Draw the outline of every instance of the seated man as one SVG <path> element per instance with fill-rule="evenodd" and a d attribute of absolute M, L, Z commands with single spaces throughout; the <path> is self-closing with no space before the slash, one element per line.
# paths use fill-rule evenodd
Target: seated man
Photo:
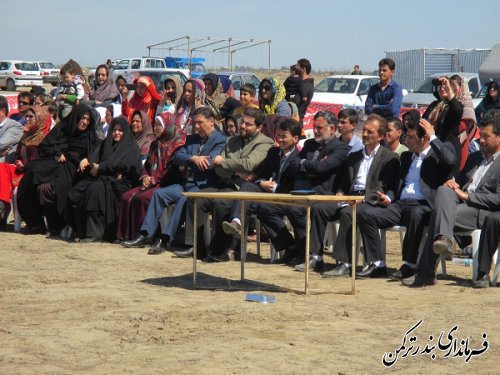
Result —
<path fill-rule="evenodd" d="M 400 156 L 403 152 L 408 151 L 408 148 L 400 142 L 401 137 L 403 133 L 403 123 L 397 118 L 390 118 L 388 121 L 388 129 L 384 139 L 386 147 Z"/>
<path fill-rule="evenodd" d="M 226 142 L 226 136 L 216 129 L 214 114 L 207 107 L 200 107 L 194 113 L 194 127 L 196 134 L 187 136 L 184 146 L 177 150 L 172 159 L 173 164 L 182 169 L 182 179 L 178 183 L 159 189 L 154 192 L 148 207 L 144 221 L 140 229 L 140 234 L 135 240 L 122 242 L 123 247 L 143 247 L 147 244 L 150 244 L 157 229 L 160 218 L 165 208 L 175 203 L 175 210 L 166 228 L 163 228 L 162 236 L 150 250 L 149 254 L 157 254 L 167 250 L 169 243 L 174 237 L 181 218 L 186 199 L 182 193 L 186 191 L 196 191 L 214 185 L 216 178 L 212 160 L 219 155 Z"/>
<path fill-rule="evenodd" d="M 262 134 L 262 130 L 265 119 L 265 115 L 258 109 L 248 108 L 244 111 L 240 127 L 240 134 L 229 138 L 221 154 L 215 157 L 213 161 L 218 179 L 213 187 L 205 188 L 200 191 L 217 192 L 237 191 L 245 180 L 241 177 L 254 173 L 264 160 L 269 150 L 273 145 L 273 140 Z M 216 256 L 222 254 L 229 247 L 232 237 L 225 234 L 222 228 L 222 222 L 228 219 L 231 211 L 232 201 L 209 199 L 198 199 L 199 214 L 203 213 L 212 213 L 212 223 L 210 243 L 206 245 L 203 241 L 204 224 L 200 222 L 195 230 L 200 233 L 198 246 L 200 258 L 207 262 L 214 262 Z M 193 200 L 189 200 L 186 212 L 186 221 L 192 222 L 194 210 Z M 176 251 L 175 254 L 180 257 L 193 257 L 193 248 L 183 251 Z"/>
<path fill-rule="evenodd" d="M 500 110 L 493 110 L 485 114 L 480 122 L 480 143 L 481 151 L 471 154 L 468 158 L 464 168 L 456 179 L 450 179 L 441 187 L 437 191 L 434 209 L 431 216 L 428 235 L 422 256 L 418 265 L 418 275 L 412 279 L 405 280 L 405 285 L 416 286 L 431 285 L 435 284 L 435 272 L 438 255 L 451 255 L 453 231 L 469 231 L 481 228 L 486 217 L 491 211 L 500 209 Z M 482 271 L 479 279 L 485 281 L 488 277 L 488 272 Z M 492 249 L 484 249 L 488 251 Z"/>
<path fill-rule="evenodd" d="M 338 128 L 340 135 L 339 140 L 349 146 L 349 154 L 362 150 L 364 148 L 362 140 L 358 136 L 354 134 L 356 128 L 359 120 L 359 116 L 358 112 L 351 108 L 347 108 L 340 111 L 338 114 L 339 123 Z"/>
<path fill-rule="evenodd" d="M 375 206 L 380 205 L 379 196 L 380 192 L 387 195 L 393 200 L 399 179 L 399 159 L 396 154 L 381 146 L 387 127 L 387 121 L 379 115 L 371 114 L 364 123 L 363 138 L 364 149 L 350 154 L 347 158 L 346 166 L 339 176 L 339 188 L 336 195 L 364 195 L 366 203 Z M 317 271 L 321 270 L 323 261 L 322 256 L 324 245 L 323 240 L 326 228 L 328 222 L 340 219 L 340 226 L 333 256 L 341 264 L 334 270 L 323 273 L 323 277 L 331 277 L 348 275 L 352 262 L 351 256 L 352 236 L 352 207 L 348 205 L 325 203 L 318 203 L 311 208 L 311 234 L 310 248 L 312 252 L 310 263 L 311 268 Z M 305 264 L 299 264 L 294 269 L 305 272 Z"/>
<path fill-rule="evenodd" d="M 336 175 L 340 170 L 347 157 L 348 151 L 348 146 L 337 139 L 335 133 L 338 122 L 334 114 L 326 111 L 319 111 L 314 117 L 314 139 L 307 139 L 299 154 L 300 164 L 298 175 L 293 188 L 311 190 L 317 194 L 333 194 L 333 184 Z M 258 204 L 256 210 L 259 219 L 263 225 L 277 251 L 286 250 L 284 255 L 278 262 L 287 264 L 297 257 L 303 256 L 305 247 L 306 227 L 306 217 L 304 208 L 284 205 Z M 288 231 L 283 220 L 283 216 L 287 216 L 291 223 L 294 231 L 294 238 Z"/>
<path fill-rule="evenodd" d="M 423 231 L 435 201 L 435 196 L 437 188 L 450 178 L 457 158 L 452 144 L 448 142 L 443 142 L 436 137 L 432 126 L 425 120 L 421 120 L 419 124 L 410 124 L 407 133 L 407 145 L 410 151 L 401 154 L 401 172 L 397 197 L 396 201 L 392 203 L 392 199 L 385 194 L 378 193 L 379 200 L 383 207 L 364 204 L 359 205 L 357 217 L 360 231 L 363 237 L 366 256 L 368 263 L 356 276 L 361 278 L 370 277 L 385 277 L 387 272 L 382 251 L 379 229 L 391 227 L 395 225 L 405 225 L 407 229 L 403 243 L 403 265 L 391 278 L 399 279 L 414 275 L 418 256 L 418 252 Z"/>
<path fill-rule="evenodd" d="M 482 226 L 478 252 L 478 272 L 477 279 L 473 281 L 473 288 L 485 288 L 489 287 L 490 281 L 489 274 L 493 257 L 498 248 L 500 240 L 500 211 L 496 211 L 490 213 L 485 219 Z"/>
<path fill-rule="evenodd" d="M 287 193 L 291 190 L 299 168 L 298 150 L 296 146 L 301 135 L 302 127 L 300 123 L 292 119 L 287 119 L 280 123 L 277 138 L 278 147 L 274 147 L 269 150 L 266 158 L 258 169 L 255 174 L 255 182 L 246 181 L 241 184 L 239 191 L 266 192 L 271 193 Z M 234 251 L 239 249 L 239 240 L 241 232 L 241 206 L 240 201 L 234 201 L 232 205 L 231 213 L 232 221 L 223 221 L 222 226 L 225 233 L 234 236 L 234 239 L 222 260 L 234 259 Z M 245 221 L 246 227 L 249 224 L 250 214 L 255 213 L 255 204 L 247 203 L 245 207 L 246 211 Z"/>

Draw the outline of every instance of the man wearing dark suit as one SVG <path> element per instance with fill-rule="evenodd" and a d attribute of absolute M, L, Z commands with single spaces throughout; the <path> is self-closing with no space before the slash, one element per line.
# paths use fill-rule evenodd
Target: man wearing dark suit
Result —
<path fill-rule="evenodd" d="M 166 227 L 162 231 L 162 236 L 150 250 L 148 254 L 158 254 L 167 250 L 169 242 L 173 240 L 179 224 L 186 199 L 182 192 L 199 190 L 215 184 L 216 178 L 212 160 L 219 155 L 225 144 L 227 137 L 215 128 L 215 119 L 213 113 L 205 107 L 201 107 L 194 112 L 194 126 L 196 133 L 187 137 L 184 146 L 176 151 L 172 159 L 173 164 L 182 169 L 182 180 L 177 183 L 155 191 L 148 206 L 147 212 L 138 237 L 131 241 L 126 241 L 121 244 L 125 247 L 142 247 L 150 243 L 157 229 L 159 221 L 166 207 L 175 203 L 174 212 Z"/>
<path fill-rule="evenodd" d="M 380 144 L 384 137 L 387 130 L 387 121 L 380 116 L 373 114 L 367 117 L 363 130 L 362 137 L 364 149 L 349 154 L 343 171 L 339 175 L 339 188 L 335 194 L 340 195 L 364 195 L 366 204 L 377 206 L 379 202 L 377 191 L 386 194 L 393 199 L 399 179 L 399 159 L 397 155 Z M 352 262 L 350 258 L 352 241 L 351 233 L 352 227 L 352 207 L 348 205 L 327 203 L 320 203 L 313 206 L 311 210 L 311 225 L 310 248 L 312 252 L 310 260 L 310 267 L 317 271 L 321 271 L 323 262 L 322 258 L 324 245 L 323 240 L 326 228 L 328 222 L 340 219 L 340 227 L 335 245 L 334 258 L 341 263 L 336 269 L 324 273 L 323 277 L 331 277 L 348 275 Z M 296 270 L 305 271 L 305 263 L 295 266 Z"/>
<path fill-rule="evenodd" d="M 396 225 L 405 225 L 407 229 L 403 244 L 403 266 L 391 278 L 407 277 L 414 274 L 418 256 L 418 251 L 425 224 L 432 209 L 437 188 L 450 178 L 457 158 L 452 144 L 448 142 L 443 142 L 435 136 L 434 129 L 427 120 L 421 120 L 419 124 L 413 124 L 408 127 L 406 143 L 410 151 L 401 154 L 401 174 L 396 201 L 392 203 L 392 199 L 384 193 L 377 194 L 383 207 L 375 207 L 368 205 L 360 205 L 357 216 L 360 230 L 363 237 L 366 256 L 368 263 L 361 272 L 356 273 L 357 277 L 383 277 L 387 275 L 381 244 L 379 229 L 386 228 Z"/>
<path fill-rule="evenodd" d="M 299 154 L 300 162 L 298 174 L 294 185 L 294 189 L 312 190 L 313 194 L 333 194 L 333 183 L 337 174 L 345 161 L 348 153 L 348 146 L 339 141 L 334 135 L 339 121 L 332 113 L 325 111 L 319 111 L 314 118 L 314 139 L 307 140 Z M 304 249 L 305 241 L 306 216 L 304 208 L 282 205 L 260 204 L 256 207 L 257 214 L 277 251 L 286 250 L 284 256 L 280 259 L 280 263 L 287 263 L 304 253 L 299 250 Z M 287 216 L 291 223 L 294 231 L 294 238 L 288 231 L 283 220 L 283 216 Z"/>
<path fill-rule="evenodd" d="M 489 287 L 490 282 L 489 275 L 493 257 L 498 247 L 500 240 L 500 211 L 494 211 L 489 214 L 485 219 L 482 226 L 478 252 L 478 275 L 476 280 L 473 280 L 473 288 L 484 288 Z M 500 208 L 496 209 L 500 210 Z"/>
<path fill-rule="evenodd" d="M 405 285 L 413 286 L 434 285 L 436 262 L 439 255 L 452 255 L 452 243 L 453 231 L 469 231 L 481 228 L 486 217 L 493 211 L 500 209 L 500 111 L 493 111 L 487 113 L 480 121 L 480 145 L 481 151 L 470 155 L 463 169 L 456 179 L 451 179 L 445 182 L 437 191 L 434 208 L 430 219 L 429 230 L 423 253 L 417 268 L 418 273 L 414 279 L 405 280 Z M 485 263 L 478 278 L 489 283 L 489 264 Z M 496 244 L 492 247 L 496 249 Z"/>
<path fill-rule="evenodd" d="M 259 167 L 254 175 L 249 176 L 250 180 L 256 179 L 254 182 L 246 181 L 241 184 L 239 191 L 277 193 L 288 193 L 292 188 L 299 169 L 299 162 L 297 144 L 301 135 L 302 127 L 300 123 L 292 119 L 287 119 L 280 123 L 277 135 L 277 142 L 279 146 L 269 149 L 267 156 Z M 241 232 L 241 206 L 240 201 L 234 201 L 232 206 L 231 215 L 232 221 L 223 221 L 222 226 L 225 233 L 233 236 L 234 238 L 232 243 L 222 258 L 217 260 L 228 260 L 233 258 L 234 252 L 239 250 L 239 239 Z M 246 204 L 246 212 L 245 223 L 248 225 L 251 214 L 255 213 L 256 204 L 251 202 Z"/>

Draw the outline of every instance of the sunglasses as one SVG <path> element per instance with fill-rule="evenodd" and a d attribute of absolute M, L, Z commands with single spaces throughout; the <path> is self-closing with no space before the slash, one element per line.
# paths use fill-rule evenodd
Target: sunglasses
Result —
<path fill-rule="evenodd" d="M 26 114 L 24 117 L 27 119 L 33 119 L 35 116 L 32 114 Z"/>
<path fill-rule="evenodd" d="M 30 103 L 29 102 L 19 101 L 18 100 L 18 105 L 29 105 Z"/>
<path fill-rule="evenodd" d="M 271 87 L 267 86 L 263 86 L 261 90 L 262 91 L 271 91 L 272 89 Z"/>

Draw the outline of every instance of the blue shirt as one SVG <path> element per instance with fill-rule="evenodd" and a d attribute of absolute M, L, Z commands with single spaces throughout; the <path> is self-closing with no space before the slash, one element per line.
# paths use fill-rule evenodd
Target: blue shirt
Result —
<path fill-rule="evenodd" d="M 365 113 L 368 114 L 375 113 L 387 119 L 391 117 L 399 118 L 401 104 L 403 96 L 402 91 L 402 86 L 393 80 L 392 79 L 383 92 L 379 83 L 371 86 L 365 103 Z M 376 108 L 372 107 L 376 104 Z"/>

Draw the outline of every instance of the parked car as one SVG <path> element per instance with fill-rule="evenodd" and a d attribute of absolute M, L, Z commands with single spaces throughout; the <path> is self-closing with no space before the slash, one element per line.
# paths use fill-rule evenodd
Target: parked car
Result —
<path fill-rule="evenodd" d="M 370 85 L 378 84 L 380 80 L 378 76 L 370 75 L 340 75 L 338 76 L 330 76 L 323 79 L 315 86 L 314 93 L 312 100 L 314 102 L 334 104 L 339 104 L 353 106 L 364 106 Z"/>
<path fill-rule="evenodd" d="M 0 63 L 0 89 L 11 91 L 15 91 L 17 87 L 22 87 L 43 86 L 43 80 L 38 65 L 33 62 L 14 60 L 2 60 Z"/>
<path fill-rule="evenodd" d="M 474 73 L 448 72 L 450 73 L 437 73 L 430 76 L 425 79 L 412 90 L 409 94 L 404 97 L 402 106 L 410 108 L 422 108 L 427 106 L 436 99 L 432 92 L 433 89 L 432 80 L 439 77 L 444 76 L 450 77 L 456 74 L 461 76 L 467 83 L 472 97 L 474 98 L 479 95 L 481 86 L 478 74 Z M 474 105 L 479 104 L 480 100 L 474 100 Z"/>
<path fill-rule="evenodd" d="M 59 79 L 60 69 L 57 68 L 53 63 L 44 61 L 35 61 L 35 63 L 39 68 L 43 81 L 43 83 L 47 83 L 52 85 L 53 86 L 57 86 L 59 83 Z"/>
<path fill-rule="evenodd" d="M 158 92 L 161 93 L 164 89 L 163 84 L 165 80 L 169 77 L 174 76 L 178 77 L 181 81 L 183 86 L 188 79 L 184 73 L 178 69 L 172 69 L 167 68 L 163 69 L 144 69 L 131 71 L 127 71 L 123 72 L 123 75 L 128 82 L 132 83 L 133 79 L 139 75 L 144 76 L 142 75 L 151 77 L 153 81 Z"/>
<path fill-rule="evenodd" d="M 232 83 L 234 92 L 233 97 L 238 100 L 240 99 L 240 87 L 244 84 L 248 83 L 253 85 L 256 89 L 257 93 L 256 98 L 258 97 L 258 89 L 261 81 L 256 75 L 252 73 L 240 72 L 218 72 L 217 74 L 220 76 L 224 76 L 230 79 Z"/>
<path fill-rule="evenodd" d="M 167 69 L 165 62 L 163 58 L 147 57 L 139 57 L 137 58 L 127 58 L 123 59 L 116 63 L 112 69 L 111 76 L 114 80 L 118 75 L 122 75 L 126 72 L 136 71 L 148 69 L 148 70 L 157 69 Z M 186 77 L 190 77 L 189 70 L 187 69 L 172 69 L 182 72 Z"/>

